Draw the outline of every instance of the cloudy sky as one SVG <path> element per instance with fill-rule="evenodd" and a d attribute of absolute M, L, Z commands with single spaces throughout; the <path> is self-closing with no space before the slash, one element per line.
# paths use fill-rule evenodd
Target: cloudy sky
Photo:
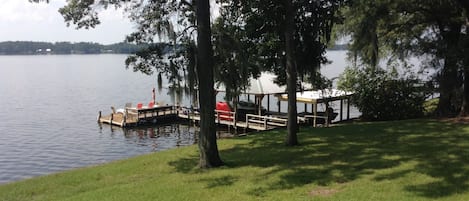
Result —
<path fill-rule="evenodd" d="M 55 42 L 59 41 L 82 42 L 96 42 L 104 44 L 109 44 L 123 41 L 126 35 L 132 32 L 133 25 L 123 16 L 122 11 L 110 9 L 100 13 L 101 24 L 94 29 L 86 30 L 76 30 L 73 26 L 67 27 L 62 16 L 58 13 L 58 9 L 64 5 L 66 0 L 50 0 L 49 4 L 43 3 L 31 3 L 27 0 L 1 0 L 0 13 L 0 41 L 36 41 Z"/>

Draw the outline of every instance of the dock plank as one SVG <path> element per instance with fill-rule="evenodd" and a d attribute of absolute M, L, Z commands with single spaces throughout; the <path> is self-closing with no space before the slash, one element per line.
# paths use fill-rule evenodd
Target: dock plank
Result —
<path fill-rule="evenodd" d="M 200 115 L 196 113 L 186 113 L 178 112 L 177 108 L 173 106 L 163 106 L 165 107 L 147 108 L 142 109 L 128 108 L 127 110 L 127 114 L 124 121 L 124 113 L 116 113 L 102 116 L 99 117 L 98 121 L 101 123 L 105 123 L 109 124 L 123 127 L 139 125 L 141 123 L 150 123 L 159 122 L 159 120 L 174 118 L 184 119 L 189 121 L 198 122 L 200 121 Z M 252 119 L 248 122 L 244 121 L 239 121 L 235 122 L 232 120 L 225 118 L 232 118 L 232 116 L 222 114 L 218 114 L 215 118 L 215 123 L 228 126 L 239 128 L 258 130 L 260 131 L 269 130 L 281 127 L 285 127 L 285 124 L 278 122 L 272 122 L 272 120 L 266 124 L 262 121 Z M 111 116 L 112 114 L 112 122 L 111 120 Z M 269 117 L 267 118 L 273 119 Z"/>

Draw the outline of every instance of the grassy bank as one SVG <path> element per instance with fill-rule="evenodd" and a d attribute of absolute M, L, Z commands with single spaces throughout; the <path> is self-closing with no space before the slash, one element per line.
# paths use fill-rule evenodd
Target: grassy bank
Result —
<path fill-rule="evenodd" d="M 301 146 L 287 148 L 283 146 L 284 130 L 261 133 L 249 136 L 219 141 L 220 153 L 228 165 L 217 169 L 204 171 L 196 168 L 198 160 L 196 146 L 186 147 L 114 162 L 100 166 L 80 169 L 0 186 L 0 201 L 21 200 L 429 200 L 469 200 L 469 125 L 445 123 L 433 120 L 415 120 L 410 121 L 353 124 L 327 128 L 302 128 L 299 134 Z"/>

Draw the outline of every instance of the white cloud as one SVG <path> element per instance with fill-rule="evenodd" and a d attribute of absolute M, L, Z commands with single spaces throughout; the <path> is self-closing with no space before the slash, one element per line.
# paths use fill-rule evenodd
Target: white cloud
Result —
<path fill-rule="evenodd" d="M 85 30 L 76 30 L 74 24 L 67 28 L 62 16 L 58 13 L 58 9 L 62 7 L 66 4 L 66 0 L 50 0 L 49 3 L 31 3 L 27 0 L 1 0 L 0 9 L 0 41 L 45 41 L 50 42 L 63 41 L 80 42 L 78 41 L 97 42 L 106 44 L 124 41 L 126 35 L 132 33 L 134 25 L 126 18 L 122 9 L 115 10 L 112 6 L 107 10 L 100 11 L 99 15 L 101 22 L 95 29 Z M 211 0 L 212 21 L 219 15 L 218 10 L 220 6 L 214 2 L 216 0 Z"/>
<path fill-rule="evenodd" d="M 2 5 L 0 8 L 0 22 L 3 23 L 7 22 L 30 21 L 30 22 L 34 21 L 38 22 L 39 21 L 50 20 L 59 15 L 57 11 L 59 7 L 58 1 L 53 1 L 49 4 L 43 3 L 30 3 L 26 0 L 3 0 Z"/>
<path fill-rule="evenodd" d="M 58 13 L 58 9 L 66 4 L 65 0 L 52 0 L 48 3 L 31 3 L 27 0 L 3 0 L 0 9 L 0 41 L 5 41 L 10 40 L 15 41 L 19 40 L 36 41 L 47 41 L 51 42 L 60 41 L 73 41 L 71 42 L 85 41 L 96 42 L 108 44 L 122 41 L 132 30 L 132 24 L 124 16 L 122 10 L 117 10 L 111 9 L 100 12 L 100 19 L 102 23 L 94 29 L 86 30 L 76 30 L 73 25 L 67 28 L 62 16 Z"/>

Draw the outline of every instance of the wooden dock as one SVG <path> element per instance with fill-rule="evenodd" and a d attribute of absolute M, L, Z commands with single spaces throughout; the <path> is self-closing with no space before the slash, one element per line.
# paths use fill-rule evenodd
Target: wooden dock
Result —
<path fill-rule="evenodd" d="M 257 115 L 249 114 L 246 115 L 246 121 L 239 121 L 235 119 L 236 113 L 234 112 L 230 112 L 218 110 L 215 110 L 215 120 L 216 124 L 220 125 L 224 125 L 236 129 L 248 129 L 262 131 L 275 129 L 281 127 L 287 127 L 287 119 L 274 117 Z M 179 113 L 179 118 L 188 120 L 192 122 L 200 122 L 200 115 L 197 113 Z"/>
<path fill-rule="evenodd" d="M 98 122 L 105 123 L 122 127 L 136 126 L 141 124 L 154 123 L 165 121 L 166 122 L 169 120 L 174 120 L 178 118 L 178 108 L 174 106 L 157 106 L 149 108 L 148 107 L 142 108 L 126 108 L 121 112 L 112 113 L 104 116 L 99 111 L 98 118 Z"/>
<path fill-rule="evenodd" d="M 184 120 L 196 123 L 200 122 L 200 115 L 196 112 L 182 111 L 181 108 L 174 106 L 157 106 L 159 107 L 145 108 L 127 108 L 122 112 L 118 112 L 103 116 L 99 113 L 98 118 L 98 122 L 105 123 L 122 127 L 128 127 L 154 123 L 169 122 Z M 215 110 L 215 124 L 227 126 L 229 128 L 262 131 L 285 127 L 287 126 L 287 118 L 280 116 L 271 116 L 247 114 L 245 120 L 241 121 L 235 119 L 237 113 L 227 111 Z M 306 123 L 308 117 L 314 119 L 314 128 L 316 125 L 316 118 L 324 118 L 317 116 L 305 117 L 298 117 L 298 123 Z"/>

